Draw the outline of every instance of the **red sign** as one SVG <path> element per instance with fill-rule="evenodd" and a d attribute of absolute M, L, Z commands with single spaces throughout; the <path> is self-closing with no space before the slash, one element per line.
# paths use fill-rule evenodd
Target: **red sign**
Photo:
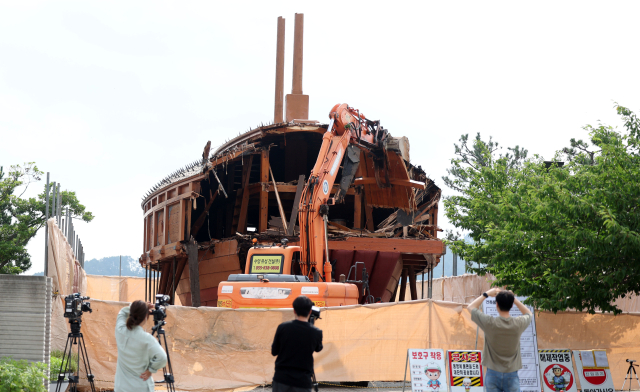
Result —
<path fill-rule="evenodd" d="M 551 364 L 545 369 L 543 373 L 545 376 L 543 379 L 546 385 L 553 391 L 565 391 L 569 390 L 572 386 L 574 382 L 574 378 L 571 371 L 568 368 L 561 364 Z M 552 381 L 554 380 L 546 377 L 547 374 L 552 375 L 558 377 L 563 377 L 564 380 L 569 379 L 568 384 L 564 384 L 564 387 L 561 389 L 557 389 Z M 562 370 L 556 373 L 551 370 L 555 367 L 558 367 Z"/>
<path fill-rule="evenodd" d="M 604 383 L 607 379 L 607 375 L 605 369 L 583 369 L 583 373 L 585 380 L 594 385 L 599 385 Z"/>

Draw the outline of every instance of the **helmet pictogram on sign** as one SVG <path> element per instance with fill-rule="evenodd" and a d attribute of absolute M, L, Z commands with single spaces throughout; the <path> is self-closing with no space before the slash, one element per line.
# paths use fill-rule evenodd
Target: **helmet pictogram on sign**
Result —
<path fill-rule="evenodd" d="M 569 390 L 573 385 L 574 379 L 572 372 L 568 368 L 561 364 L 551 364 L 543 371 L 544 377 L 544 381 L 547 386 L 552 390 L 557 392 Z"/>

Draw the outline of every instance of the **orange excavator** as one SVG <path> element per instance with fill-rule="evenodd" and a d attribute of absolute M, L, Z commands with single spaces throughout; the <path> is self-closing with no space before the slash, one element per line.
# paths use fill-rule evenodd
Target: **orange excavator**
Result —
<path fill-rule="evenodd" d="M 380 126 L 380 122 L 369 120 L 357 110 L 345 104 L 336 104 L 329 114 L 330 122 L 323 139 L 318 158 L 301 195 L 299 210 L 300 246 L 288 246 L 285 238 L 280 245 L 260 245 L 254 238 L 254 246 L 248 250 L 245 274 L 233 274 L 218 286 L 218 307 L 241 308 L 290 308 L 294 299 L 300 295 L 306 295 L 318 306 L 338 306 L 358 304 L 360 296 L 358 284 L 362 287 L 365 303 L 372 302 L 373 298 L 368 291 L 368 275 L 362 264 L 361 280 L 356 280 L 357 264 L 351 267 L 348 277 L 340 282 L 332 282 L 332 266 L 329 260 L 327 229 L 329 207 L 343 201 L 347 191 L 353 183 L 360 163 L 361 150 L 373 157 L 375 181 L 371 181 L 381 188 L 390 187 L 393 181 L 389 177 L 386 143 L 390 138 L 388 131 Z M 340 168 L 343 162 L 342 175 L 338 190 L 332 198 L 330 194 Z"/>

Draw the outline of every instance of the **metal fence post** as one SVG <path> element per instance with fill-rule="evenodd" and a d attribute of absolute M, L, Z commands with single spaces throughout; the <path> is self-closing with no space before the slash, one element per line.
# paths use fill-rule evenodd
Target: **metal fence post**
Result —
<path fill-rule="evenodd" d="M 45 191 L 46 193 L 45 197 L 46 201 L 45 212 L 45 248 L 44 269 L 44 277 L 48 276 L 48 230 L 49 208 L 49 184 L 50 174 L 51 173 L 47 172 L 47 179 Z"/>
<path fill-rule="evenodd" d="M 61 225 L 61 187 L 59 183 L 58 182 L 57 191 L 57 201 L 56 210 L 57 224 L 60 229 Z"/>
<path fill-rule="evenodd" d="M 458 260 L 457 255 L 456 253 L 453 253 L 453 276 L 457 276 L 457 264 Z"/>

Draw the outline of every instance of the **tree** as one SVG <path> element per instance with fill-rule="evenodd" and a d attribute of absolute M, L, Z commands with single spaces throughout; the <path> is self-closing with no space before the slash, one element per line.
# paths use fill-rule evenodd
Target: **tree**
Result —
<path fill-rule="evenodd" d="M 5 173 L 0 167 L 0 274 L 18 274 L 25 271 L 31 267 L 30 257 L 26 249 L 28 243 L 45 224 L 45 185 L 41 194 L 31 198 L 22 197 L 32 183 L 40 181 L 42 173 L 33 162 L 22 165 L 11 166 L 10 171 Z M 89 222 L 93 220 L 93 214 L 87 210 L 78 200 L 74 191 L 61 191 L 61 202 L 63 209 L 69 209 L 73 218 Z M 15 194 L 20 191 L 19 195 Z"/>
<path fill-rule="evenodd" d="M 635 263 L 640 262 L 640 123 L 634 113 L 620 105 L 615 108 L 625 123 L 623 132 L 606 125 L 584 126 L 590 137 L 589 141 L 571 139 L 570 146 L 559 151 L 551 164 L 538 156 L 527 158 L 518 147 L 508 156 L 496 155 L 490 144 L 477 137 L 472 149 L 464 149 L 467 139 L 464 135 L 445 182 L 452 184 L 459 193 L 444 199 L 446 215 L 456 227 L 469 232 L 473 242 L 466 242 L 449 233 L 448 245 L 466 260 L 472 260 L 480 265 L 473 269 L 480 274 L 491 273 L 496 277 L 495 285 L 506 286 L 520 295 L 529 296 L 528 303 L 542 309 L 556 311 L 569 309 L 620 312 L 612 303 L 619 297 L 632 293 L 640 294 L 640 270 Z M 564 166 L 558 163 L 563 158 L 567 160 Z"/>

